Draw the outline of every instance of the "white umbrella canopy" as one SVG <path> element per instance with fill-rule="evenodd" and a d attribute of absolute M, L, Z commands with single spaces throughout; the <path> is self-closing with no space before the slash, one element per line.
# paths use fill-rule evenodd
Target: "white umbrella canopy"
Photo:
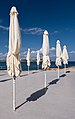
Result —
<path fill-rule="evenodd" d="M 30 66 L 30 49 L 28 47 L 27 56 L 26 60 L 27 58 L 27 66 Z"/>
<path fill-rule="evenodd" d="M 39 66 L 40 60 L 40 54 L 38 50 L 37 53 L 37 70 L 39 70 Z"/>
<path fill-rule="evenodd" d="M 56 66 L 61 66 L 63 64 L 61 64 L 62 52 L 60 44 L 60 42 L 61 41 L 57 40 L 56 45 Z"/>
<path fill-rule="evenodd" d="M 60 44 L 60 42 L 61 41 L 57 40 L 56 45 L 56 65 L 58 68 L 58 80 L 59 78 L 59 66 L 63 65 L 61 64 L 62 52 Z"/>
<path fill-rule="evenodd" d="M 64 74 L 66 74 L 66 65 L 68 64 L 68 60 L 69 58 L 66 45 L 64 45 L 63 48 L 63 52 L 62 56 L 64 67 Z"/>
<path fill-rule="evenodd" d="M 63 64 L 68 64 L 68 60 L 69 58 L 66 45 L 64 45 L 63 48 L 62 58 L 63 60 Z"/>
<path fill-rule="evenodd" d="M 38 50 L 37 52 L 37 65 L 39 65 L 40 59 L 40 54 Z"/>
<path fill-rule="evenodd" d="M 9 75 L 13 77 L 16 77 L 20 75 L 21 71 L 20 57 L 19 56 L 21 45 L 21 36 L 20 29 L 17 16 L 18 14 L 17 9 L 16 11 L 16 7 L 12 7 L 10 13 L 10 21 L 9 36 L 9 50 L 7 56 L 7 70 Z"/>
<path fill-rule="evenodd" d="M 42 48 L 43 58 L 42 67 L 45 71 L 49 66 L 50 68 L 51 63 L 50 65 L 49 51 L 49 42 L 48 33 L 45 29 L 43 36 L 43 43 Z M 45 89 L 46 87 L 46 70 L 45 72 Z"/>
<path fill-rule="evenodd" d="M 49 42 L 48 33 L 45 29 L 43 36 L 43 43 L 42 47 L 43 59 L 42 68 L 44 69 L 48 69 L 46 68 L 50 67 L 51 63 L 50 65 L 49 51 Z"/>
<path fill-rule="evenodd" d="M 27 60 L 28 72 L 29 75 L 29 71 L 30 61 L 30 49 L 28 47 L 27 56 L 26 60 L 27 58 Z"/>
<path fill-rule="evenodd" d="M 13 77 L 13 110 L 17 109 L 16 108 L 16 77 L 19 76 L 22 70 L 21 69 L 20 57 L 19 56 L 21 45 L 21 36 L 20 29 L 17 16 L 18 16 L 18 11 L 17 13 L 16 7 L 12 7 L 10 13 L 10 21 L 9 36 L 9 50 L 7 56 L 7 70 L 9 75 Z"/>

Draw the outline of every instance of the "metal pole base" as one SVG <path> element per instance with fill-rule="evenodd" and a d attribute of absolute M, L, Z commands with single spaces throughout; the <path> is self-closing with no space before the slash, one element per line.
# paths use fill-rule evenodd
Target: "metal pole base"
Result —
<path fill-rule="evenodd" d="M 14 76 L 13 81 L 13 109 L 15 112 L 16 108 L 16 78 Z"/>

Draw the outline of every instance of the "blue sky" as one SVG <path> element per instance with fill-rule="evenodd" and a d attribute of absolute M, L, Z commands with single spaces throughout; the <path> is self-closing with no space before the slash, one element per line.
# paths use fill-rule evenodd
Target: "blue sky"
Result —
<path fill-rule="evenodd" d="M 43 33 L 45 29 L 48 30 L 49 34 L 50 48 L 51 59 L 54 60 L 55 58 L 55 53 L 56 41 L 59 39 L 61 42 L 61 46 L 62 48 L 64 44 L 66 44 L 68 49 L 70 60 L 74 60 L 75 62 L 75 1 L 73 0 L 4 0 L 0 0 L 0 59 L 2 56 L 6 56 L 6 54 L 8 50 L 9 31 L 8 29 L 10 20 L 9 13 L 12 6 L 14 6 L 16 7 L 18 12 L 19 12 L 19 16 L 18 17 L 21 30 L 22 38 L 22 42 L 21 55 L 25 55 L 24 54 L 27 50 L 27 48 L 30 48 L 33 56 L 35 56 L 37 50 L 41 49 L 42 45 L 42 40 Z"/>

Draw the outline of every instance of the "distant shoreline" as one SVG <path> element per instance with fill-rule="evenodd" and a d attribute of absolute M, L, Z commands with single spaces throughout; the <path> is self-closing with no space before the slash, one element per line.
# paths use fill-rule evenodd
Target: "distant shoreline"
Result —
<path fill-rule="evenodd" d="M 69 65 L 68 64 L 66 69 L 69 70 L 75 70 L 75 61 L 69 61 L 69 64 L 68 62 Z M 35 59 L 33 60 L 31 60 L 30 70 L 36 70 L 37 68 L 37 62 L 36 64 L 37 60 Z M 0 70 L 6 70 L 7 68 L 6 64 L 7 66 L 6 61 L 6 60 L 0 60 Z M 27 63 L 26 59 L 21 59 L 22 69 L 24 71 L 28 70 L 27 69 L 27 65 L 26 61 Z M 58 69 L 55 64 L 55 61 L 51 61 L 51 65 L 49 69 L 47 70 L 57 70 Z M 41 68 L 42 66 L 42 59 L 40 62 L 40 69 L 43 69 Z M 61 65 L 60 70 L 63 70 L 64 66 L 62 63 L 62 67 Z"/>
<path fill-rule="evenodd" d="M 66 68 L 66 72 L 71 71 L 75 71 L 75 66 L 71 66 L 71 67 Z M 56 68 L 50 68 L 46 70 L 51 70 L 55 71 L 58 70 L 57 66 Z M 0 68 L 0 72 L 2 70 L 8 70 L 4 67 L 2 68 Z M 64 68 L 60 68 L 60 70 L 64 70 Z M 24 71 L 28 71 L 26 70 L 21 70 Z M 42 70 L 44 69 L 40 69 L 38 70 Z M 35 70 L 34 68 L 33 70 Z M 32 71 L 31 69 L 30 71 Z"/>
<path fill-rule="evenodd" d="M 25 59 L 21 59 L 21 62 L 27 62 L 27 60 Z M 37 60 L 35 58 L 34 60 L 30 60 L 30 62 L 37 62 Z M 6 60 L 0 60 L 0 62 L 6 62 Z M 39 61 L 42 62 L 42 60 Z"/>
<path fill-rule="evenodd" d="M 27 60 L 25 59 L 21 59 L 21 62 L 27 62 Z M 38 60 L 34 59 L 29 62 L 38 62 L 36 61 Z M 0 60 L 0 62 L 6 62 L 6 60 Z M 75 61 L 68 61 L 71 62 L 75 62 Z M 50 62 L 54 62 L 56 61 L 52 61 Z M 39 61 L 42 62 L 42 60 Z"/>

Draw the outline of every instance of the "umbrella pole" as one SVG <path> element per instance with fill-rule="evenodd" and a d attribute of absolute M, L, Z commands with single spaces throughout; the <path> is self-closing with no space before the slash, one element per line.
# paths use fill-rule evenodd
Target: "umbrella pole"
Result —
<path fill-rule="evenodd" d="M 14 112 L 16 108 L 16 79 L 17 78 L 13 77 L 13 108 Z"/>
<path fill-rule="evenodd" d="M 66 74 L 66 64 L 64 64 L 64 74 Z"/>
<path fill-rule="evenodd" d="M 58 80 L 59 78 L 59 65 L 58 67 Z"/>
<path fill-rule="evenodd" d="M 37 70 L 39 70 L 39 65 L 37 65 Z"/>
<path fill-rule="evenodd" d="M 47 75 L 47 71 L 45 71 L 45 87 L 46 89 L 46 85 L 47 81 L 46 83 Z"/>
<path fill-rule="evenodd" d="M 28 75 L 29 73 L 29 65 L 28 67 Z"/>

